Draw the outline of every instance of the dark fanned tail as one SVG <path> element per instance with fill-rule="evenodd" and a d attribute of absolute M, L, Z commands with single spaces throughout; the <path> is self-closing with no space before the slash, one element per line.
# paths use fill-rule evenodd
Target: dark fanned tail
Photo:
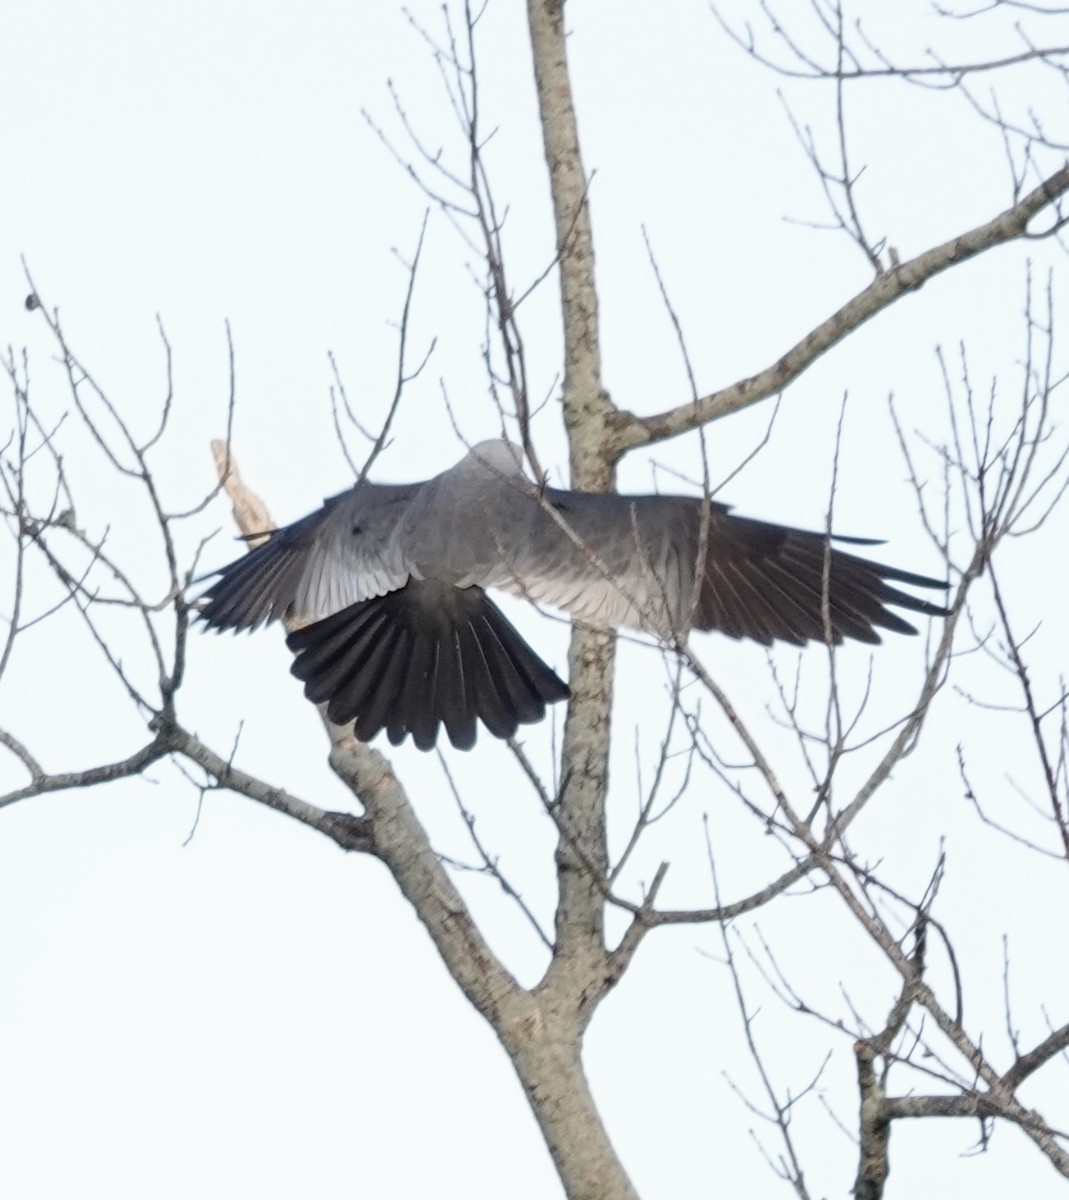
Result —
<path fill-rule="evenodd" d="M 286 642 L 296 655 L 291 672 L 305 683 L 305 695 L 315 703 L 327 703 L 327 717 L 337 725 L 355 721 L 355 735 L 366 743 L 385 727 L 391 743 L 398 746 L 409 733 L 420 750 L 432 749 L 442 723 L 454 747 L 469 750 L 475 743 L 477 719 L 497 738 L 512 737 L 520 724 L 542 720 L 547 704 L 568 698 L 568 686 L 539 659 L 480 587 L 462 589 L 431 580 L 410 582 L 401 589 L 358 603 L 290 634 Z"/>

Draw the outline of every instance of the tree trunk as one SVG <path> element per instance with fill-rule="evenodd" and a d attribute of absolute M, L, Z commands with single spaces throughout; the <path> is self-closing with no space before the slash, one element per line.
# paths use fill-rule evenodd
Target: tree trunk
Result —
<path fill-rule="evenodd" d="M 568 1200 L 638 1200 L 638 1196 L 607 1135 L 592 1096 L 581 1060 L 581 1033 L 578 1022 L 547 1014 L 538 1003 L 526 1020 L 497 1030 L 521 1081 L 561 1179 Z"/>

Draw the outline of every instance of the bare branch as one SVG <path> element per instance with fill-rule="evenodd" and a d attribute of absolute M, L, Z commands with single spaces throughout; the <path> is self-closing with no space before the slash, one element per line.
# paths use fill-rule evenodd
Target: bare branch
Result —
<path fill-rule="evenodd" d="M 635 447 L 669 438 L 739 411 L 780 392 L 827 351 L 903 295 L 919 288 L 937 275 L 992 248 L 1026 237 L 1031 220 L 1052 206 L 1069 191 L 1069 166 L 1064 166 L 1016 204 L 988 222 L 887 271 L 784 354 L 777 362 L 752 376 L 672 410 L 646 417 L 620 414 L 615 424 L 614 449 L 617 456 Z M 1063 219 L 1057 207 L 1047 235 L 1061 227 Z"/>

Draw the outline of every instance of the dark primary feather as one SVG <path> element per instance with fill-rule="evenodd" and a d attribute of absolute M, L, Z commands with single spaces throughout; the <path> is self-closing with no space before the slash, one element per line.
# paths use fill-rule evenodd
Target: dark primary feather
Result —
<path fill-rule="evenodd" d="M 322 519 L 321 513 L 315 513 L 283 529 L 272 531 L 265 542 L 220 570 L 217 577 L 203 595 L 200 616 L 210 626 L 217 629 L 251 630 L 290 614 L 306 564 L 308 547 Z"/>
<path fill-rule="evenodd" d="M 442 724 L 455 747 L 471 748 L 480 720 L 495 737 L 513 737 L 520 724 L 542 719 L 546 705 L 568 697 L 567 685 L 532 651 L 484 592 L 493 586 L 556 606 L 582 621 L 605 627 L 632 626 L 670 639 L 693 628 L 761 642 L 878 642 L 880 630 L 914 634 L 915 628 L 894 609 L 925 616 L 945 615 L 946 609 L 903 588 L 946 589 L 944 582 L 858 557 L 835 543 L 866 544 L 736 516 L 723 504 L 682 496 L 624 496 L 538 488 L 520 472 L 518 451 L 503 441 L 480 444 L 455 467 L 424 483 L 385 486 L 364 481 L 221 570 L 203 596 L 202 618 L 213 628 L 248 629 L 283 617 L 312 621 L 289 637 L 294 673 L 336 724 L 354 721 L 357 736 L 367 741 L 384 729 L 394 745 L 410 735 L 421 750 L 433 747 Z"/>
<path fill-rule="evenodd" d="M 710 528 L 706 567 L 694 617 L 695 629 L 718 630 L 733 638 L 749 638 L 767 645 L 776 639 L 803 646 L 807 641 L 825 641 L 829 634 L 835 645 L 846 639 L 878 644 L 878 628 L 913 635 L 917 629 L 890 609 L 889 605 L 930 616 L 946 615 L 946 608 L 893 587 L 889 581 L 929 589 L 945 589 L 943 582 L 864 559 L 836 548 L 824 534 L 789 529 L 726 514 Z"/>

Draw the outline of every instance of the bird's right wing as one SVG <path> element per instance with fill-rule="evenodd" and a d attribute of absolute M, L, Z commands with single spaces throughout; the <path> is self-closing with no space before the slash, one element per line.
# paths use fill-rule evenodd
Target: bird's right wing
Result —
<path fill-rule="evenodd" d="M 692 598 L 702 503 L 688 498 L 584 493 L 546 488 L 540 495 L 531 490 L 512 499 L 502 495 L 498 506 L 500 529 L 496 536 L 500 550 L 494 571 L 479 581 L 485 586 L 497 587 L 561 609 L 586 622 L 603 627 L 629 626 L 668 634 L 682 624 Z M 726 510 L 714 503 L 711 507 L 714 518 Z"/>
<path fill-rule="evenodd" d="M 213 628 L 249 629 L 288 616 L 317 620 L 337 612 L 352 604 L 403 587 L 410 575 L 398 533 L 405 509 L 421 485 L 378 485 L 363 481 L 351 490 L 327 500 L 321 510 L 272 533 L 265 543 L 220 570 L 202 598 L 201 617 Z"/>
<path fill-rule="evenodd" d="M 693 626 L 768 644 L 778 639 L 800 645 L 812 641 L 852 639 L 876 643 L 879 628 L 905 633 L 916 631 L 890 607 L 931 615 L 945 615 L 946 609 L 894 585 L 945 589 L 946 583 L 859 557 L 839 549 L 827 535 L 734 516 L 723 504 L 688 497 L 593 494 L 546 489 L 539 500 L 528 496 L 522 523 L 514 512 L 509 514 L 511 533 L 502 526 L 497 575 L 480 581 L 560 608 L 583 621 L 602 626 L 632 626 L 668 636 Z"/>

